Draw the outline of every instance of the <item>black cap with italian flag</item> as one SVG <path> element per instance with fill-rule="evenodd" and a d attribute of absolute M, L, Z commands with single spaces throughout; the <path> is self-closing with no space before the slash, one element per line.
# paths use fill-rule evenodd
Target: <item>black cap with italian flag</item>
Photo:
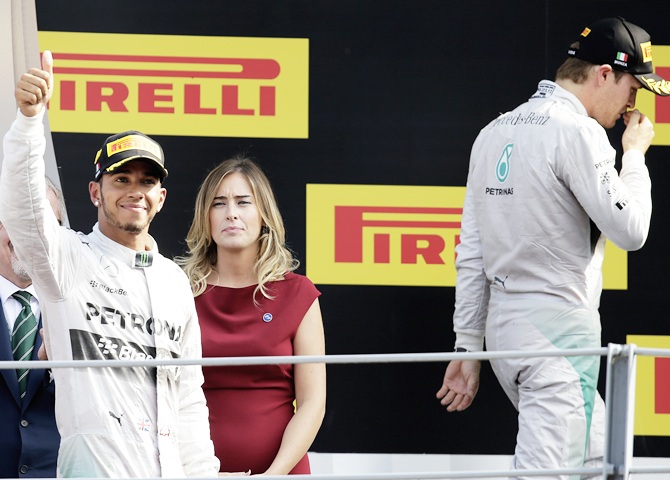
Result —
<path fill-rule="evenodd" d="M 643 87 L 658 95 L 665 96 L 670 95 L 670 82 L 655 74 L 652 63 L 652 49 L 650 35 L 643 29 L 636 25 L 631 23 L 620 17 L 613 17 L 597 21 L 585 27 L 582 31 L 577 41 L 571 45 L 567 52 L 569 56 L 573 56 L 582 60 L 599 65 L 608 64 L 615 70 L 625 72 L 633 75 L 642 83 Z"/>

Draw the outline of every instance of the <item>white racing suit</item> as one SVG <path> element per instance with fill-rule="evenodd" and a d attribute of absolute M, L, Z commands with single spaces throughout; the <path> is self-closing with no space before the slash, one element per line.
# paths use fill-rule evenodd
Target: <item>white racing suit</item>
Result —
<path fill-rule="evenodd" d="M 482 349 L 485 335 L 487 350 L 551 350 L 573 348 L 600 348 L 601 330 L 598 310 L 602 285 L 601 269 L 606 238 L 624 250 L 638 250 L 646 241 L 651 217 L 650 180 L 642 152 L 631 150 L 624 154 L 620 176 L 615 169 L 615 150 L 611 147 L 604 129 L 591 117 L 576 97 L 551 81 L 542 81 L 534 97 L 514 110 L 500 116 L 481 131 L 472 148 L 456 265 L 457 277 L 454 322 L 457 346 L 476 351 Z M 519 414 L 519 429 L 514 459 L 514 469 L 599 467 L 603 455 L 604 404 L 596 389 L 600 358 L 582 357 L 491 359 L 492 368 Z"/>
<path fill-rule="evenodd" d="M 0 186 L 0 219 L 7 230 L 19 257 L 34 281 L 43 313 L 48 356 L 52 360 L 108 360 L 111 366 L 118 359 L 201 358 L 200 332 L 193 299 L 187 278 L 177 265 L 160 255 L 156 246 L 149 252 L 135 252 L 105 237 L 96 225 L 88 236 L 59 226 L 46 198 L 43 156 L 45 145 L 41 116 L 27 118 L 20 113 L 4 140 L 4 156 Z M 56 419 L 62 439 L 58 459 L 58 475 L 65 477 L 217 477 L 219 464 L 209 435 L 208 412 L 201 387 L 203 380 L 201 367 L 188 365 L 151 368 L 54 368 L 53 373 L 56 384 Z"/>

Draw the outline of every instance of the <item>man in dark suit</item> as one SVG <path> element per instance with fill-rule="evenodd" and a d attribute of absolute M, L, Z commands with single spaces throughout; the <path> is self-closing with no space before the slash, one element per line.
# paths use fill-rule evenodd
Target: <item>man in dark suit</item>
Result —
<path fill-rule="evenodd" d="M 24 395 L 22 399 L 17 369 L 0 369 L 0 478 L 46 477 L 56 477 L 56 463 L 60 440 L 54 416 L 54 384 L 51 380 L 49 371 L 42 369 L 28 369 Z M 37 321 L 37 331 L 30 359 L 36 360 L 43 341 L 39 332 L 42 326 L 39 304 L 31 280 L 16 257 L 10 240 L 4 227 L 0 223 L 0 297 L 2 304 L 0 311 L 0 361 L 13 360 L 12 333 L 23 304 L 12 296 L 18 289 L 31 295 L 30 305 Z M 60 223 L 66 212 L 61 192 L 47 178 L 47 195 Z"/>

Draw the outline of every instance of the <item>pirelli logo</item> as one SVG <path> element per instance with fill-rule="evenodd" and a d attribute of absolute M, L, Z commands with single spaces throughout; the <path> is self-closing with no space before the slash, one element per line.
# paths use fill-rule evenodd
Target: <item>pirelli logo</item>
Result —
<path fill-rule="evenodd" d="M 61 32 L 39 32 L 40 48 L 52 50 L 54 57 L 55 92 L 48 108 L 52 131 L 68 132 L 105 133 L 134 129 L 148 134 L 201 136 L 287 138 L 308 138 L 308 65 L 309 45 L 307 39 L 108 34 Z"/>
<path fill-rule="evenodd" d="M 455 284 L 454 249 L 458 239 L 465 187 L 433 187 L 346 185 L 307 185 L 307 275 L 317 283 L 363 285 L 409 285 L 426 286 Z"/>
<path fill-rule="evenodd" d="M 459 242 L 465 187 L 352 185 L 307 184 L 307 232 L 306 273 L 316 284 L 412 286 L 455 286 L 455 248 Z M 615 289 L 627 289 L 627 253 L 608 243 L 604 266 L 604 288 Z"/>
<path fill-rule="evenodd" d="M 670 146 L 670 97 L 665 97 L 653 94 L 645 89 L 641 89 L 638 93 L 636 107 L 643 113 L 648 116 L 654 125 L 655 129 L 655 133 L 652 144 Z M 655 73 L 666 79 L 670 79 L 670 46 L 662 45 L 653 45 L 653 60 Z"/>
<path fill-rule="evenodd" d="M 426 264 L 433 265 L 444 264 L 443 253 L 447 242 L 442 234 L 441 229 L 456 231 L 460 230 L 460 222 L 444 218 L 450 216 L 460 219 L 462 212 L 461 208 L 353 206 L 335 206 L 335 261 L 347 263 L 363 263 L 364 230 L 380 227 L 383 231 L 372 233 L 373 241 L 373 264 L 391 264 L 391 229 L 419 230 L 424 232 L 414 233 L 399 233 L 400 247 L 400 264 L 418 264 L 421 258 Z"/>
<path fill-rule="evenodd" d="M 644 436 L 670 436 L 670 381 L 670 358 L 662 357 L 638 356 L 636 368 L 636 384 L 634 434 Z M 670 349 L 670 336 L 642 335 L 627 335 L 627 343 L 634 343 L 639 347 L 647 348 Z"/>

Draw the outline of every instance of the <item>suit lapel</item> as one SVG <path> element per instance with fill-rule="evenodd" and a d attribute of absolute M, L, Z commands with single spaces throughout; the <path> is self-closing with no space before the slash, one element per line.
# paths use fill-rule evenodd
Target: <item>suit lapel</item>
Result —
<path fill-rule="evenodd" d="M 11 351 L 11 339 L 3 309 L 0 305 L 0 360 L 14 360 Z M 15 369 L 0 369 L 0 374 L 18 405 L 21 405 L 19 394 L 18 382 Z"/>

